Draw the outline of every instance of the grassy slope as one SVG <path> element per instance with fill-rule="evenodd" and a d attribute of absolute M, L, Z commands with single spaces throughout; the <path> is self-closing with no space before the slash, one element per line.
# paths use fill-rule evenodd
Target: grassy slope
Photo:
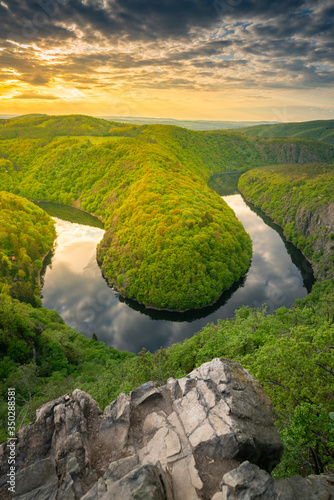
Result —
<path fill-rule="evenodd" d="M 285 138 L 293 138 L 317 140 L 333 144 L 334 142 L 334 120 L 318 120 L 320 121 L 315 121 L 296 123 L 287 123 L 275 125 L 260 125 L 239 129 L 239 132 L 243 133 L 250 137 L 276 138 L 280 137 Z"/>

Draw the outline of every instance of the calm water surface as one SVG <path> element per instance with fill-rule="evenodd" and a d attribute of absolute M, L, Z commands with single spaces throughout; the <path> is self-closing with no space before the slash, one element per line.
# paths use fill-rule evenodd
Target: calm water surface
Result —
<path fill-rule="evenodd" d="M 58 238 L 56 248 L 50 264 L 46 267 L 43 290 L 43 306 L 52 309 L 56 309 L 67 323 L 88 337 L 95 333 L 99 340 L 118 349 L 138 352 L 143 347 L 151 351 L 182 341 L 186 338 L 190 337 L 208 323 L 233 316 L 235 309 L 243 305 L 255 307 L 268 303 L 268 313 L 282 306 L 291 307 L 296 299 L 305 297 L 313 282 L 311 267 L 298 250 L 282 238 L 280 229 L 272 224 L 267 218 L 246 204 L 239 194 L 223 197 L 234 211 L 252 238 L 253 246 L 253 256 L 251 265 L 245 277 L 224 294 L 215 305 L 202 310 L 183 313 L 166 313 L 148 310 L 133 301 L 125 301 L 107 285 L 96 262 L 96 245 L 103 237 L 104 229 L 69 222 L 56 218 Z"/>

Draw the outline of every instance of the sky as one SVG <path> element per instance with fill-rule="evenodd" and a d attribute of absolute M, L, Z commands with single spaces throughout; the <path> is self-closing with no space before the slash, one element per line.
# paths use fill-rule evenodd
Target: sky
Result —
<path fill-rule="evenodd" d="M 77 113 L 98 116 L 123 116 L 205 120 L 261 121 L 287 122 L 334 118 L 334 29 L 333 25 L 334 5 L 332 0 L 310 1 L 296 0 L 17 0 L 0 0 L 0 115 L 35 113 L 60 114 Z"/>

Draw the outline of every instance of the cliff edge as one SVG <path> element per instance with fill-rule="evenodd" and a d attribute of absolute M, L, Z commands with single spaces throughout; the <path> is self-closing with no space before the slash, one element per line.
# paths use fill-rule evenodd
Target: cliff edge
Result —
<path fill-rule="evenodd" d="M 217 358 L 201 366 L 182 379 L 169 379 L 166 385 L 157 388 L 154 382 L 147 383 L 128 394 L 123 393 L 102 412 L 92 398 L 85 392 L 77 390 L 44 405 L 37 410 L 37 420 L 19 431 L 15 440 L 9 440 L 0 447 L 0 499 L 39 500 L 125 500 L 136 499 L 173 500 L 276 499 L 334 498 L 334 477 L 320 476 L 274 481 L 269 474 L 281 458 L 283 447 L 274 425 L 270 400 L 258 382 L 236 362 Z M 15 492 L 9 490 L 11 477 L 10 458 L 13 454 L 13 442 L 15 442 L 15 472 L 12 476 Z"/>

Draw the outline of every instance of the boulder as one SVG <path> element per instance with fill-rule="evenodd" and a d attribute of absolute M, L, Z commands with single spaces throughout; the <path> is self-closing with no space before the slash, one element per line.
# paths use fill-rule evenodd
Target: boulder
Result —
<path fill-rule="evenodd" d="M 228 473 L 223 476 L 221 500 L 257 500 L 262 499 L 271 500 L 275 500 L 274 483 L 274 479 L 265 471 L 247 461 L 245 461 L 236 469 Z"/>
<path fill-rule="evenodd" d="M 305 478 L 299 476 L 295 476 L 285 479 L 275 481 L 275 487 L 276 499 L 281 500 L 334 500 L 334 474 L 321 474 L 320 476 L 312 475 Z"/>
<path fill-rule="evenodd" d="M 257 380 L 252 377 L 247 370 L 241 368 L 240 364 L 229 360 L 221 359 L 215 359 L 190 373 L 186 378 L 196 380 L 196 386 L 174 403 L 179 409 L 179 414 L 193 448 L 202 450 L 210 456 L 225 459 L 233 458 L 242 461 L 247 460 L 270 472 L 279 462 L 283 451 L 283 447 L 279 436 L 273 424 L 273 418 L 271 401 Z"/>
<path fill-rule="evenodd" d="M 149 465 L 139 466 L 126 475 L 121 479 L 114 483 L 108 491 L 103 495 L 102 500 L 130 500 L 134 499 L 157 500 L 172 500 L 173 498 L 169 492 L 165 475 L 159 464 L 155 465 Z"/>
<path fill-rule="evenodd" d="M 112 450 L 116 448 L 119 449 L 125 449 L 127 442 L 129 433 L 130 425 L 131 408 L 130 399 L 124 392 L 118 396 L 117 400 L 113 402 L 105 408 L 103 415 L 103 419 L 100 427 L 99 438 L 101 442 L 103 442 L 104 446 L 108 446 Z"/>
<path fill-rule="evenodd" d="M 318 476 L 313 475 L 306 478 L 295 476 L 287 479 L 275 480 L 265 471 L 255 465 L 245 461 L 236 469 L 224 474 L 221 486 L 221 491 L 216 493 L 211 500 L 319 500 L 334 500 L 334 476 L 329 474 L 322 474 Z"/>

